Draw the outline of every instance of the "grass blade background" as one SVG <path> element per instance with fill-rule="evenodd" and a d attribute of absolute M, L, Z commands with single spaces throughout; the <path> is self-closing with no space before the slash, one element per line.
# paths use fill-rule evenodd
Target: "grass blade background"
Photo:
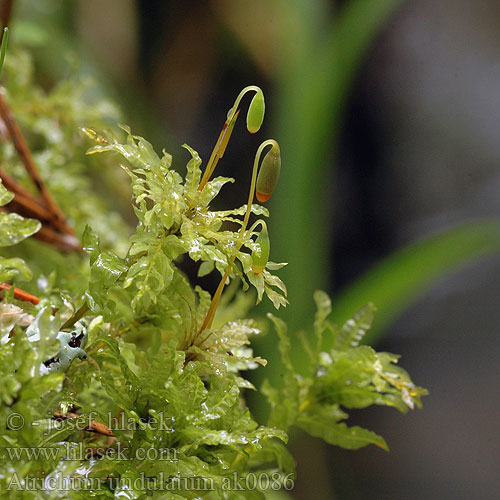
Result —
<path fill-rule="evenodd" d="M 339 15 L 330 20 L 330 26 L 323 27 L 329 14 L 325 4 L 322 16 L 315 11 L 308 16 L 316 21 L 302 24 L 315 32 L 303 34 L 303 40 L 290 39 L 283 51 L 286 55 L 276 92 L 279 103 L 276 137 L 280 143 L 283 156 L 283 168 L 279 188 L 273 198 L 270 234 L 273 248 L 279 249 L 279 259 L 290 264 L 279 274 L 288 286 L 291 305 L 283 314 L 288 323 L 305 328 L 313 314 L 312 293 L 316 288 L 326 288 L 329 278 L 332 232 L 328 214 L 331 214 L 331 199 L 335 196 L 334 185 L 335 172 L 325 158 L 336 149 L 344 110 L 356 71 L 376 35 L 399 4 L 400 0 L 355 0 L 347 3 Z M 296 16 L 307 17 L 307 0 L 286 3 L 285 9 L 295 9 Z M 302 47 L 297 52 L 294 47 Z"/>
<path fill-rule="evenodd" d="M 359 307 L 370 301 L 374 303 L 378 309 L 373 326 L 364 339 L 364 343 L 375 343 L 400 314 L 426 290 L 444 276 L 481 257 L 500 253 L 500 220 L 492 219 L 467 223 L 432 236 L 406 247 L 387 257 L 357 280 L 333 300 L 333 317 L 335 322 L 341 324 L 353 315 Z"/>
<path fill-rule="evenodd" d="M 273 249 L 279 249 L 279 260 L 289 262 L 288 266 L 279 272 L 287 286 L 291 305 L 278 314 L 288 323 L 291 332 L 304 328 L 311 328 L 314 314 L 313 292 L 317 289 L 327 289 L 330 276 L 331 262 L 332 225 L 327 214 L 331 213 L 331 198 L 335 196 L 334 183 L 335 172 L 325 160 L 336 148 L 344 110 L 355 74 L 373 40 L 397 7 L 401 4 L 401 0 L 353 0 L 347 3 L 338 15 L 330 18 L 327 3 L 296 0 L 292 2 L 275 2 L 283 8 L 282 17 L 299 19 L 302 30 L 285 39 L 281 48 L 283 59 L 275 95 L 279 102 L 276 133 L 282 152 L 282 170 L 279 187 L 273 197 L 271 209 L 270 234 Z M 260 339 L 258 349 L 269 361 L 265 377 L 276 380 L 280 372 L 280 360 L 272 334 Z M 296 341 L 297 363 L 304 367 L 307 360 Z M 257 383 L 264 375 L 256 373 Z M 332 186 L 331 190 L 325 189 L 328 184 Z"/>

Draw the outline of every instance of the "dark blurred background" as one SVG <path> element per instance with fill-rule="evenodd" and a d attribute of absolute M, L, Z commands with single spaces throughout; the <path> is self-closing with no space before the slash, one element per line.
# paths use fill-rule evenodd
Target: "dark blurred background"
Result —
<path fill-rule="evenodd" d="M 232 102 L 242 87 L 253 83 L 263 88 L 267 104 L 264 128 L 256 138 L 247 134 L 241 119 L 217 173 L 237 178 L 235 185 L 221 193 L 219 208 L 245 203 L 254 152 L 262 140 L 272 136 L 281 143 L 283 159 L 282 179 L 271 205 L 272 260 L 291 263 L 282 275 L 290 289 L 290 307 L 285 316 L 296 330 L 311 323 L 313 289 L 322 288 L 335 296 L 385 256 L 428 235 L 476 218 L 500 215 L 500 2 L 493 0 L 346 0 L 337 2 L 317 0 L 213 0 L 209 1 L 113 0 L 16 0 L 13 5 L 13 40 L 17 21 L 25 38 L 33 35 L 33 51 L 41 74 L 49 81 L 64 75 L 66 52 L 77 52 L 83 71 L 93 74 L 104 93 L 114 98 L 123 109 L 124 120 L 133 130 L 174 155 L 174 165 L 182 171 L 189 155 L 180 146 L 188 142 L 206 161 Z M 298 435 L 292 445 L 298 464 L 298 479 L 292 498 L 336 498 L 342 500 L 494 499 L 500 496 L 500 335 L 500 257 L 481 258 L 432 284 L 380 334 L 376 348 L 402 354 L 402 363 L 417 384 L 430 389 L 422 410 L 403 416 L 385 407 L 356 412 L 351 420 L 384 435 L 391 449 L 389 454 L 373 447 L 350 453 Z M 271 340 L 259 354 L 269 359 Z"/>

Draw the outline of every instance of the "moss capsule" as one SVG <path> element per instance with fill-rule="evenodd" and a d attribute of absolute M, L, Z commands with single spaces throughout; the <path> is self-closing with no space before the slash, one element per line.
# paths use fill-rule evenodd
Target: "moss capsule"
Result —
<path fill-rule="evenodd" d="M 256 185 L 256 196 L 258 201 L 262 203 L 266 202 L 270 197 L 274 191 L 278 182 L 281 166 L 281 158 L 279 146 L 276 142 L 270 151 L 266 155 L 263 160 L 258 175 Z"/>
<path fill-rule="evenodd" d="M 256 133 L 260 128 L 263 122 L 265 111 L 265 105 L 264 96 L 261 90 L 259 89 L 254 96 L 249 106 L 247 114 L 247 128 L 250 133 Z"/>

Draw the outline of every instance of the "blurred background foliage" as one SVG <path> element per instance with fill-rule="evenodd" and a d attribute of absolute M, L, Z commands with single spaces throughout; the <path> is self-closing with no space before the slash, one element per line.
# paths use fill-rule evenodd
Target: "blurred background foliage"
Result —
<path fill-rule="evenodd" d="M 12 5 L 11 40 L 28 46 L 34 54 L 39 81 L 48 88 L 76 68 L 97 80 L 93 92 L 116 100 L 133 132 L 148 137 L 158 150 L 164 147 L 174 156 L 174 166 L 182 169 L 188 158 L 181 146 L 186 141 L 206 160 L 236 94 L 249 83 L 262 86 L 267 100 L 265 130 L 252 138 L 240 122 L 217 173 L 237 178 L 236 184 L 222 193 L 219 208 L 241 204 L 246 197 L 254 152 L 261 140 L 272 136 L 281 143 L 284 170 L 271 204 L 272 260 L 290 262 L 280 275 L 288 285 L 291 305 L 281 314 L 295 331 L 310 326 L 313 310 L 312 292 L 319 287 L 333 294 L 335 319 L 339 324 L 363 304 L 372 300 L 379 310 L 370 342 L 403 355 L 403 363 L 417 383 L 431 389 L 423 411 L 404 417 L 376 409 L 361 414 L 358 419 L 385 436 L 392 450 L 389 454 L 371 448 L 354 453 L 328 448 L 318 441 L 296 436 L 293 449 L 298 462 L 298 480 L 293 498 L 385 499 L 460 498 L 491 499 L 500 488 L 498 419 L 500 408 L 497 382 L 500 370 L 498 330 L 500 289 L 499 159 L 500 109 L 500 5 L 495 0 L 413 0 L 253 0 L 193 0 L 186 2 L 134 0 L 3 0 L 2 10 Z M 125 184 L 106 183 L 108 200 L 133 224 L 133 217 L 127 209 L 129 193 Z M 257 350 L 272 363 L 259 376 L 280 377 L 275 338 L 269 333 Z M 307 362 L 297 347 L 295 363 Z"/>

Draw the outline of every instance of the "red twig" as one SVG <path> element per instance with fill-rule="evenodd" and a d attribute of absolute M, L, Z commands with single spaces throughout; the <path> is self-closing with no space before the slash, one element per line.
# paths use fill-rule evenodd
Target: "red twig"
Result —
<path fill-rule="evenodd" d="M 39 298 L 28 293 L 23 290 L 18 288 L 14 288 L 14 298 L 18 300 L 30 302 L 35 305 L 36 305 L 40 302 Z M 12 285 L 5 283 L 1 284 L 0 285 L 0 290 L 7 290 L 13 287 L 12 286 Z"/>

